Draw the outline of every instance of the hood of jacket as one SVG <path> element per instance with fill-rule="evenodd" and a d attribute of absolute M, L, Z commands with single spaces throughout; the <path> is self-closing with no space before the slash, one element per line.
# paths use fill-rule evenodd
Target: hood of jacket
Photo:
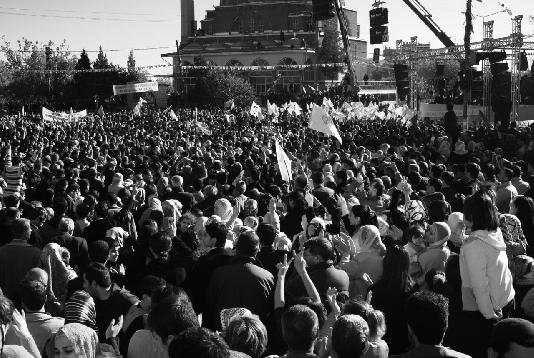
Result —
<path fill-rule="evenodd" d="M 482 241 L 496 250 L 501 251 L 506 251 L 506 246 L 500 229 L 495 230 L 497 231 L 478 230 L 471 233 L 468 239 L 469 242 L 473 240 L 477 239 Z"/>

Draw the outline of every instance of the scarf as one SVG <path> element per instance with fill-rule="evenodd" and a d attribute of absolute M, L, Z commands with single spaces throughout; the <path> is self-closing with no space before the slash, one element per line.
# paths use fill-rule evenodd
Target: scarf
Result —
<path fill-rule="evenodd" d="M 65 337 L 70 341 L 76 352 L 79 358 L 95 358 L 97 353 L 98 337 L 96 332 L 92 329 L 80 323 L 71 323 L 65 325 L 57 332 L 56 337 Z"/>

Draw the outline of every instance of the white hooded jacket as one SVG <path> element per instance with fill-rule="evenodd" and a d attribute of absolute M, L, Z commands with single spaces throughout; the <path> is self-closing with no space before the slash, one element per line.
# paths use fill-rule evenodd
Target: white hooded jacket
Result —
<path fill-rule="evenodd" d="M 500 229 L 491 232 L 484 230 L 473 231 L 462 247 L 460 253 L 460 270 L 462 282 L 462 295 L 463 311 L 480 311 L 483 316 L 488 319 L 496 318 L 498 312 L 514 298 L 513 279 L 508 267 L 508 261 L 506 253 L 506 247 Z"/>

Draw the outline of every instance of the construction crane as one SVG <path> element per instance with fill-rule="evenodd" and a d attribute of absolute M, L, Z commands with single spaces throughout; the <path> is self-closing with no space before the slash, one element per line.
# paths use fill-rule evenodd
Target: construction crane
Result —
<path fill-rule="evenodd" d="M 443 44 L 446 47 L 450 47 L 455 46 L 454 42 L 450 38 L 438 25 L 432 18 L 432 14 L 430 14 L 422 4 L 417 0 L 403 0 L 406 5 L 417 15 L 434 34 Z"/>

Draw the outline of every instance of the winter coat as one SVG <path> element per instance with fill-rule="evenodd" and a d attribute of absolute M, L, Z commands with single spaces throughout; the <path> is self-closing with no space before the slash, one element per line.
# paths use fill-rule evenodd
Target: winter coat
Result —
<path fill-rule="evenodd" d="M 508 267 L 508 260 L 506 252 L 506 248 L 501 231 L 497 229 L 496 231 L 479 230 L 472 232 L 462 247 L 460 253 L 460 271 L 462 282 L 462 302 L 464 311 L 479 311 L 487 319 L 497 318 L 496 314 L 513 299 L 515 294 L 511 272 Z"/>

